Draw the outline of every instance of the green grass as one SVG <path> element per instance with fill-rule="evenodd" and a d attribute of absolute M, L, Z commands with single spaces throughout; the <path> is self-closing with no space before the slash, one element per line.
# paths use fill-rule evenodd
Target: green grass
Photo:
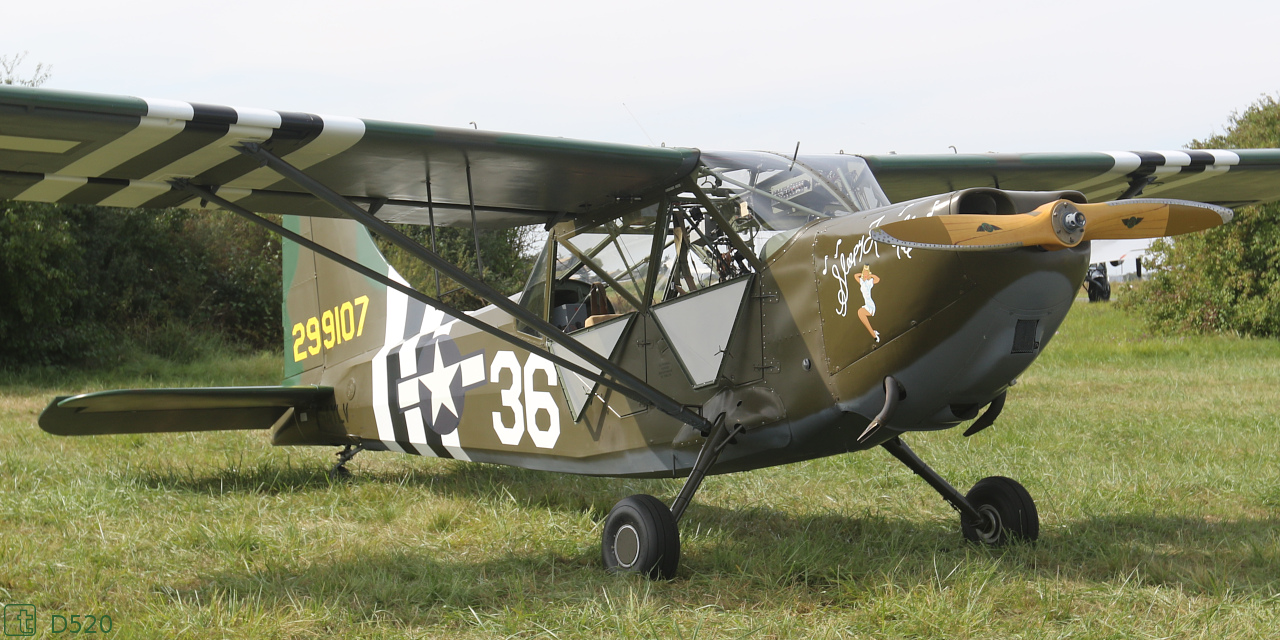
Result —
<path fill-rule="evenodd" d="M 109 613 L 118 636 L 558 638 L 654 637 L 1163 638 L 1275 637 L 1280 624 L 1280 342 L 1221 337 L 1153 338 L 1111 307 L 1080 304 L 1048 350 L 1013 390 L 998 425 L 968 440 L 956 430 L 909 437 L 915 450 L 960 488 L 988 475 L 1009 475 L 1026 485 L 1041 509 L 1041 542 L 994 551 L 963 543 L 955 514 L 927 486 L 882 450 L 709 479 L 685 517 L 681 575 L 668 583 L 605 574 L 600 568 L 598 534 L 612 503 L 630 493 L 674 496 L 679 482 L 581 478 L 372 452 L 355 458 L 353 482 L 331 484 L 324 475 L 333 455 L 324 449 L 267 447 L 262 433 L 185 434 L 68 439 L 39 432 L 33 421 L 52 395 L 123 385 L 276 384 L 278 361 L 268 355 L 176 366 L 149 360 L 108 376 L 47 371 L 0 379 L 0 601 L 35 604 L 45 626 L 51 613 Z"/>

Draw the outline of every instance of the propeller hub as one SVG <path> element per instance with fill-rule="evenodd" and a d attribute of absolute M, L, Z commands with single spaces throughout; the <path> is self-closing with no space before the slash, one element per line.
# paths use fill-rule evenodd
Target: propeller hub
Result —
<path fill-rule="evenodd" d="M 1066 247 L 1074 247 L 1082 240 L 1086 223 L 1086 219 L 1083 213 L 1071 202 L 1062 199 L 1053 207 L 1051 218 L 1053 230 L 1059 241 Z"/>
<path fill-rule="evenodd" d="M 1082 213 L 1076 211 L 1065 214 L 1063 218 L 1063 227 L 1069 231 L 1083 230 L 1085 226 L 1085 219 Z"/>

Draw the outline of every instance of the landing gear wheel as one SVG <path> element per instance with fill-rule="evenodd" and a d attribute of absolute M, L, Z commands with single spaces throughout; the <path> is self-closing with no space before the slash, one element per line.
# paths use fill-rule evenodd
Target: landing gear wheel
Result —
<path fill-rule="evenodd" d="M 985 518 L 985 522 L 974 522 L 967 518 L 962 518 L 962 530 L 966 539 L 992 546 L 1001 546 L 1013 540 L 1032 542 L 1038 538 L 1039 523 L 1037 511 L 1033 500 L 1024 487 L 1015 481 L 1005 477 L 993 476 L 979 480 L 965 497 Z"/>
<path fill-rule="evenodd" d="M 668 507 L 652 495 L 638 494 L 623 499 L 612 508 L 606 520 L 603 530 L 602 556 L 606 568 L 612 572 L 630 572 L 639 573 L 653 579 L 669 579 L 674 577 L 678 568 L 680 551 L 679 533 L 676 521 Z"/>
<path fill-rule="evenodd" d="M 364 448 L 363 442 L 358 444 L 346 444 L 341 451 L 336 453 L 337 461 L 327 474 L 331 481 L 341 481 L 350 479 L 352 474 L 345 466 L 349 461 Z"/>

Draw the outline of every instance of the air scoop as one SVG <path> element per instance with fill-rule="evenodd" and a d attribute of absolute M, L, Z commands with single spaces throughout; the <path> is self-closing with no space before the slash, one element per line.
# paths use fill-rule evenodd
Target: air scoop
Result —
<path fill-rule="evenodd" d="M 1093 204 L 1078 204 L 1064 199 L 1047 203 L 1027 213 L 1010 215 L 989 215 L 967 214 L 933 216 L 888 223 L 869 232 L 874 240 L 904 247 L 961 251 L 985 251 L 1037 246 L 1047 249 L 1069 248 L 1090 240 L 1155 238 L 1199 231 L 1223 224 L 1232 219 L 1232 210 L 1220 206 L 1190 201 L 1159 199 L 1124 200 Z"/>

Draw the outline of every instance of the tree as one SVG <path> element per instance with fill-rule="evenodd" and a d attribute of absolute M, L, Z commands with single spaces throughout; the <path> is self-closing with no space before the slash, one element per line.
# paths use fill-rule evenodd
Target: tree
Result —
<path fill-rule="evenodd" d="M 511 228 L 479 231 L 478 236 L 483 268 L 483 281 L 506 296 L 522 290 L 536 256 L 530 255 L 534 235 L 531 227 Z M 377 243 L 389 262 L 412 286 L 429 295 L 436 297 L 461 310 L 473 310 L 488 304 L 444 275 L 440 276 L 440 291 L 436 289 L 436 270 L 391 244 L 379 238 Z M 473 276 L 478 274 L 475 252 L 476 241 L 469 228 L 440 227 L 436 229 L 437 254 Z M 419 225 L 399 225 L 399 230 L 428 248 L 432 247 L 430 227 Z"/>
<path fill-rule="evenodd" d="M 55 363 L 91 363 L 113 360 L 133 349 L 179 359 L 194 357 L 203 337 L 212 335 L 238 345 L 260 348 L 279 348 L 280 240 L 249 223 L 228 214 L 176 210 L 158 211 L 11 201 L 0 201 L 0 301 L 0 367 Z M 37 87 L 50 78 L 50 67 L 38 63 L 30 75 L 20 73 L 26 54 L 0 56 L 0 83 Z"/>
<path fill-rule="evenodd" d="M 177 209 L 161 211 L 21 202 L 0 202 L 0 299 L 7 301 L 0 305 L 0 366 L 57 363 L 92 363 L 112 361 L 136 349 L 179 360 L 196 357 L 209 336 L 220 336 L 231 344 L 257 348 L 280 348 L 279 324 L 281 279 L 279 240 L 259 228 L 230 215 Z"/>
<path fill-rule="evenodd" d="M 1229 332 L 1258 336 L 1280 336 L 1280 202 L 1239 209 L 1231 223 L 1202 233 L 1179 236 L 1175 242 L 1158 241 L 1147 258 L 1154 268 L 1151 276 L 1124 299 L 1124 306 L 1141 314 L 1154 329 L 1166 332 Z M 1280 103 L 1274 97 L 1264 96 L 1241 113 L 1232 114 L 1226 133 L 1191 143 L 1192 148 L 1280 148 Z"/>
<path fill-rule="evenodd" d="M 38 62 L 32 74 L 24 79 L 19 74 L 18 70 L 27 56 L 27 51 L 20 54 L 8 55 L 0 55 L 0 84 L 36 87 L 48 80 L 51 75 L 52 67 Z"/>

